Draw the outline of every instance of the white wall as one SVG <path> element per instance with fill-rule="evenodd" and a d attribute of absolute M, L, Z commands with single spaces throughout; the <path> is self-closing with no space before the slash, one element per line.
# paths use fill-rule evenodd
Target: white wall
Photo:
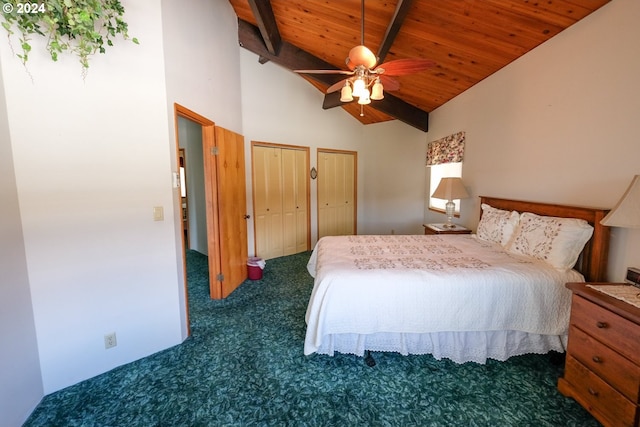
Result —
<path fill-rule="evenodd" d="M 174 102 L 182 105 L 215 122 L 215 124 L 238 133 L 242 132 L 242 121 L 240 91 L 239 52 L 237 29 L 237 18 L 229 2 L 225 0 L 204 1 L 200 0 L 162 0 L 162 24 L 163 28 L 167 98 L 172 111 Z M 176 139 L 173 127 L 173 111 L 170 112 L 172 141 Z"/>
<path fill-rule="evenodd" d="M 35 40 L 28 64 L 32 80 L 5 41 L 0 44 L 0 51 L 16 179 L 44 391 L 48 393 L 181 342 L 180 317 L 175 256 L 174 220 L 169 155 L 170 151 L 162 43 L 161 10 L 157 1 L 125 2 L 131 35 L 140 38 L 140 45 L 118 40 L 115 48 L 92 59 L 89 74 L 83 82 L 79 63 L 72 57 L 63 55 L 57 63 L 51 62 L 41 40 Z M 103 336 L 116 331 L 118 346 L 105 351 Z M 165 221 L 153 221 L 153 206 L 164 207 Z"/>
<path fill-rule="evenodd" d="M 0 280 L 0 334 L 3 344 L 0 353 L 0 427 L 20 426 L 44 394 L 39 363 L 37 341 L 30 291 L 26 258 L 15 177 L 2 74 L 0 69 L 0 201 L 0 269 L 2 273 Z"/>
<path fill-rule="evenodd" d="M 364 204 L 361 208 L 366 219 L 361 225 L 359 232 L 365 234 L 424 234 L 423 228 L 425 183 L 423 179 L 426 149 L 426 133 L 397 121 L 363 126 L 363 136 L 365 148 L 361 155 L 365 170 L 363 176 Z"/>
<path fill-rule="evenodd" d="M 636 0 L 614 0 L 591 15 L 465 92 L 432 113 L 428 141 L 462 130 L 466 131 L 466 150 L 463 171 L 463 178 L 472 196 L 487 195 L 538 201 L 610 208 L 614 206 L 636 174 L 640 174 L 640 135 L 638 78 L 640 71 L 640 3 Z M 627 266 L 640 266 L 640 231 L 612 228 L 609 279 L 619 281 L 623 279 Z M 479 209 L 476 197 L 462 201 L 462 222 L 475 228 Z M 427 212 L 426 221 L 442 221 L 442 215 Z"/>

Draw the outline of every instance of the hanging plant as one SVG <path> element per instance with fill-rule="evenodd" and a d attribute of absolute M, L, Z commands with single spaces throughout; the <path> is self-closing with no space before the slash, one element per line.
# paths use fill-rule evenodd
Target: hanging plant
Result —
<path fill-rule="evenodd" d="M 18 32 L 21 52 L 16 54 L 25 65 L 30 57 L 32 36 L 37 35 L 47 38 L 47 49 L 53 61 L 57 61 L 58 55 L 66 51 L 77 56 L 85 74 L 89 67 L 89 57 L 97 52 L 106 53 L 105 46 L 113 46 L 113 40 L 119 33 L 125 40 L 129 39 L 127 23 L 122 19 L 125 11 L 119 0 L 48 0 L 39 2 L 25 3 L 15 0 L 3 0 L 3 25 L 9 36 Z M 138 40 L 134 37 L 131 41 L 138 44 Z"/>

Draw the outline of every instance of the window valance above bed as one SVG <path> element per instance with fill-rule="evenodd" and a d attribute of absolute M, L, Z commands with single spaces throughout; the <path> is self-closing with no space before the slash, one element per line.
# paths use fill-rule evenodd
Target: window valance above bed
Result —
<path fill-rule="evenodd" d="M 429 166 L 447 163 L 457 163 L 463 161 L 465 142 L 465 132 L 462 131 L 428 143 L 426 161 L 426 165 Z"/>

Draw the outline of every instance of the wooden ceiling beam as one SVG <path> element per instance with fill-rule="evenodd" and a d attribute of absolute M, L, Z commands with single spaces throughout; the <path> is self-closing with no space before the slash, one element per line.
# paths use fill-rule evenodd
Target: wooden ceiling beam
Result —
<path fill-rule="evenodd" d="M 428 125 L 429 113 L 419 109 L 395 96 L 385 93 L 383 100 L 372 101 L 371 104 L 367 104 L 366 108 L 373 108 L 397 119 L 409 125 L 425 132 L 428 132 Z M 340 91 L 336 91 L 325 95 L 323 103 L 323 109 L 328 109 L 344 105 L 340 100 Z"/>
<path fill-rule="evenodd" d="M 262 38 L 258 28 L 246 21 L 238 19 L 238 34 L 240 46 L 258 55 L 261 63 L 266 62 L 265 59 L 280 65 L 290 70 L 301 69 L 337 69 L 333 65 L 314 56 L 300 49 L 295 46 L 283 41 L 280 46 L 279 54 L 276 55 L 269 52 Z M 342 75 L 320 74 L 309 74 L 308 76 L 313 79 L 329 86 L 344 78 Z"/>
<path fill-rule="evenodd" d="M 282 40 L 278 55 L 270 53 L 267 48 L 258 28 L 246 21 L 238 19 L 238 34 L 240 46 L 258 55 L 262 60 L 267 59 L 290 70 L 303 69 L 339 69 L 332 65 Z M 384 99 L 379 101 L 374 101 L 367 106 L 385 113 L 411 126 L 426 132 L 428 131 L 428 113 L 386 92 Z M 345 75 L 331 74 L 311 74 L 307 76 L 329 86 L 343 79 Z M 336 96 L 339 102 L 340 92 L 334 92 L 331 99 Z M 325 108 L 333 108 L 334 101 L 329 106 Z M 344 105 L 341 103 L 334 106 Z"/>
<path fill-rule="evenodd" d="M 388 26 L 384 37 L 380 45 L 377 55 L 379 63 L 383 62 L 400 30 L 405 19 L 414 0 L 399 0 L 395 11 L 391 21 Z"/>
<path fill-rule="evenodd" d="M 247 0 L 257 23 L 264 42 L 269 52 L 274 55 L 278 55 L 282 42 L 275 17 L 270 0 Z"/>

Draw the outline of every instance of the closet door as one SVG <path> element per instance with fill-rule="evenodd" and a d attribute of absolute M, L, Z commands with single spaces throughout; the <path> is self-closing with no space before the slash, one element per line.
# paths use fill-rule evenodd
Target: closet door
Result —
<path fill-rule="evenodd" d="M 337 161 L 337 168 L 338 180 L 337 191 L 339 195 L 336 199 L 337 219 L 337 235 L 351 235 L 355 234 L 355 155 L 347 154 L 339 154 Z"/>
<path fill-rule="evenodd" d="M 280 148 L 254 145 L 253 150 L 253 172 L 254 206 L 256 249 L 256 255 L 266 259 L 282 256 L 284 252 L 283 225 L 283 200 L 282 159 Z"/>
<path fill-rule="evenodd" d="M 309 210 L 309 180 L 308 151 L 299 150 L 295 150 L 295 167 L 296 171 L 294 179 L 295 181 L 295 189 L 296 219 L 295 223 L 296 227 L 296 243 L 295 253 L 303 252 L 310 249 Z"/>
<path fill-rule="evenodd" d="M 296 163 L 297 161 L 296 150 L 283 149 L 282 154 L 283 188 L 283 216 L 284 220 L 283 233 L 284 248 L 283 249 L 283 255 L 289 255 L 297 253 L 297 217 L 298 200 L 297 195 L 298 191 L 297 184 L 297 177 L 298 171 Z"/>
<path fill-rule="evenodd" d="M 318 152 L 318 186 L 317 190 L 318 194 L 318 239 L 325 236 L 333 235 L 337 235 L 337 219 L 335 207 L 336 201 L 336 157 L 334 153 L 324 152 Z"/>
<path fill-rule="evenodd" d="M 255 220 L 256 255 L 265 259 L 294 254 L 309 250 L 309 179 L 308 174 L 309 152 L 307 147 L 272 146 L 253 143 L 254 216 Z M 278 212 L 277 217 L 273 212 Z"/>
<path fill-rule="evenodd" d="M 335 235 L 350 235 L 355 234 L 356 228 L 356 167 L 357 153 L 351 152 L 318 151 L 318 238 Z"/>
<path fill-rule="evenodd" d="M 308 215 L 308 205 L 307 152 L 299 149 L 282 149 L 283 171 L 283 185 L 284 193 L 283 197 L 284 235 L 284 255 L 289 255 L 305 251 L 309 249 Z"/>

